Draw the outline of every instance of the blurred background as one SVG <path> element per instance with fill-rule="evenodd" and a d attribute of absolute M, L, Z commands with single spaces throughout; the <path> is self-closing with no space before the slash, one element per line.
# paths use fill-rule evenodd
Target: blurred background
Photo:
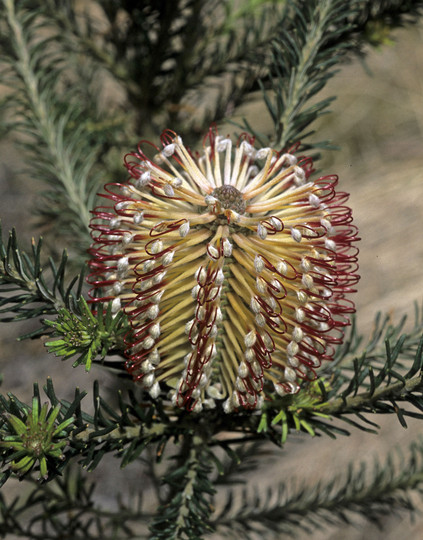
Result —
<path fill-rule="evenodd" d="M 350 205 L 353 209 L 355 223 L 360 231 L 360 269 L 361 279 L 356 296 L 358 331 L 368 337 L 371 333 L 375 314 L 379 311 L 388 312 L 396 322 L 406 313 L 412 324 L 414 313 L 413 302 L 423 302 L 423 26 L 396 30 L 392 36 L 394 42 L 379 49 L 372 49 L 363 61 L 355 60 L 341 69 L 318 97 L 339 96 L 331 108 L 332 112 L 313 126 L 319 131 L 319 140 L 330 139 L 342 149 L 325 154 L 318 165 L 322 175 L 336 173 L 340 176 L 339 189 L 351 193 Z M 372 462 L 373 458 L 383 459 L 389 450 L 401 447 L 406 455 L 409 444 L 423 435 L 423 422 L 407 420 L 409 428 L 405 431 L 394 416 L 372 418 L 382 426 L 379 436 L 352 431 L 351 436 L 333 441 L 324 436 L 313 439 L 305 435 L 292 435 L 283 450 L 269 448 L 273 454 L 258 461 L 263 465 L 249 477 L 249 484 L 259 484 L 263 489 L 279 480 L 290 482 L 294 474 L 297 480 L 315 484 L 321 479 L 345 473 L 347 463 Z M 0 372 L 4 374 L 3 392 L 12 392 L 25 401 L 32 396 L 32 381 L 38 380 L 41 386 L 49 375 L 53 378 L 58 396 L 69 399 L 75 384 L 90 392 L 94 378 L 111 378 L 108 374 L 96 369 L 87 375 L 81 367 L 73 370 L 69 361 L 66 365 L 46 354 L 41 340 L 16 343 L 17 336 L 30 330 L 32 323 L 0 325 Z M 12 226 L 16 227 L 24 245 L 28 246 L 32 235 L 38 237 L 31 209 L 39 187 L 36 182 L 14 173 L 23 166 L 22 157 L 9 140 L 0 145 L 0 213 L 4 236 Z M 312 534 L 313 540 L 365 540 L 419 539 L 423 537 L 423 516 L 417 516 L 413 523 L 407 514 L 389 515 L 385 518 L 383 531 L 363 519 L 353 518 L 354 526 L 335 527 Z M 148 494 L 149 480 L 138 475 L 134 463 L 121 475 L 117 460 L 107 459 L 91 476 L 99 482 L 97 501 L 115 507 L 116 490 L 130 486 L 134 493 L 141 489 Z M 9 482 L 6 488 L 10 495 L 21 493 L 20 485 Z M 256 128 L 267 119 L 258 114 Z M 308 533 L 299 533 L 299 539 L 311 538 Z M 249 116 L 250 123 L 254 123 L 254 116 Z"/>

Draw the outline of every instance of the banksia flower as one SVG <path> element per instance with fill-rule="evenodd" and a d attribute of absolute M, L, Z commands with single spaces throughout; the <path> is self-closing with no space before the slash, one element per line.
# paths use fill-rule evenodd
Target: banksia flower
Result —
<path fill-rule="evenodd" d="M 350 209 L 346 206 L 347 194 L 335 192 L 337 177 L 333 175 L 311 180 L 312 160 L 266 148 L 254 149 L 252 136 L 243 135 L 236 144 L 210 128 L 201 153 L 193 155 L 175 132 L 165 131 L 161 136 L 162 147 L 152 161 L 140 146 L 124 160 L 130 176 L 127 184 L 107 184 L 104 196 L 111 203 L 95 210 L 92 224 L 93 238 L 90 283 L 101 292 L 93 297 L 93 301 L 110 302 L 115 313 L 123 309 L 133 329 L 127 337 L 126 368 L 154 398 L 167 389 L 174 405 L 196 411 L 213 407 L 222 399 L 224 411 L 260 408 L 264 399 L 298 392 L 302 380 L 313 380 L 321 362 L 332 359 L 334 345 L 340 343 L 354 305 L 346 296 L 358 280 L 356 250 L 351 244 L 357 239 Z"/>

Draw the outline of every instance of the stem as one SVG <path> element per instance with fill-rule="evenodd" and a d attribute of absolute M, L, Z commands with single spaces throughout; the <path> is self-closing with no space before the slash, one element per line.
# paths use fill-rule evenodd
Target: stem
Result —
<path fill-rule="evenodd" d="M 331 415 L 353 410 L 362 410 L 366 407 L 372 408 L 373 403 L 391 398 L 399 398 L 405 395 L 413 392 L 417 390 L 421 390 L 423 386 L 423 375 L 407 380 L 405 384 L 401 381 L 390 384 L 381 388 L 377 388 L 373 393 L 365 392 L 351 397 L 343 398 L 341 397 L 329 402 L 324 403 L 316 408 L 316 411 Z"/>
<path fill-rule="evenodd" d="M 155 438 L 165 433 L 167 426 L 162 423 L 155 423 L 153 426 L 149 427 L 144 426 L 144 425 L 132 427 L 123 427 L 117 426 L 115 429 L 108 433 L 98 437 L 99 442 L 110 440 L 127 441 L 142 437 L 143 438 Z M 99 430 L 91 428 L 87 428 L 73 436 L 73 440 L 78 441 L 82 441 L 84 442 L 89 440 L 92 434 Z"/>

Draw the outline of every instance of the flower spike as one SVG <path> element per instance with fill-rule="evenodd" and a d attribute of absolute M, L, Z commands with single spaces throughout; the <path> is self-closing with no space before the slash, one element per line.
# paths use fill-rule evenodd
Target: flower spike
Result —
<path fill-rule="evenodd" d="M 298 392 L 302 380 L 314 380 L 316 368 L 333 356 L 333 345 L 340 343 L 355 305 L 347 298 L 357 282 L 357 250 L 352 244 L 358 239 L 351 212 L 345 204 L 348 196 L 335 190 L 338 179 L 333 175 L 312 180 L 312 160 L 289 153 L 281 154 L 269 148 L 255 149 L 253 136 L 243 135 L 236 144 L 211 129 L 204 141 L 202 154 L 193 155 L 177 134 L 168 130 L 161 136 L 162 148 L 151 162 L 140 147 L 124 159 L 130 178 L 126 184 L 108 184 L 103 196 L 109 204 L 94 211 L 89 283 L 101 293 L 92 296 L 93 301 L 111 301 L 114 313 L 124 309 L 133 330 L 127 338 L 127 371 L 156 399 L 166 388 L 174 405 L 196 411 L 213 407 L 222 400 L 225 412 L 259 408 L 265 399 Z"/>

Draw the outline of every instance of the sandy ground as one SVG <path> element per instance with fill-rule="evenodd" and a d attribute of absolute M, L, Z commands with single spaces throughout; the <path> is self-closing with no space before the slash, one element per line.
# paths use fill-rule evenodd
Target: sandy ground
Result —
<path fill-rule="evenodd" d="M 366 60 L 366 70 L 358 60 L 344 67 L 325 91 L 325 95 L 339 94 L 339 98 L 332 107 L 333 113 L 319 124 L 319 138 L 331 138 L 343 150 L 327 155 L 320 165 L 326 174 L 337 173 L 340 177 L 340 188 L 351 193 L 350 201 L 361 236 L 360 249 L 361 280 L 356 298 L 359 329 L 365 334 L 370 333 L 375 313 L 380 310 L 390 312 L 396 320 L 404 313 L 413 314 L 413 301 L 423 301 L 423 161 L 422 146 L 423 122 L 422 27 L 396 31 L 396 45 L 371 53 Z M 295 434 L 282 451 L 277 451 L 273 460 L 251 475 L 250 482 L 265 487 L 296 476 L 313 484 L 322 478 L 329 478 L 344 471 L 347 463 L 384 457 L 389 450 L 397 446 L 404 449 L 423 432 L 421 422 L 409 422 L 409 430 L 404 430 L 395 418 L 378 418 L 382 427 L 378 436 L 354 432 L 347 438 L 340 438 L 334 442 L 325 437 L 313 439 Z M 43 383 L 48 375 L 54 378 L 58 395 L 69 399 L 76 384 L 88 390 L 98 373 L 88 375 L 46 355 L 40 342 L 28 341 L 16 344 L 16 336 L 31 324 L 0 326 L 0 368 L 4 375 L 3 392 L 12 391 L 25 401 L 31 396 L 33 380 Z M 14 224 L 28 240 L 31 235 L 30 220 L 31 197 L 37 190 L 37 185 L 28 185 L 10 175 L 22 157 L 6 144 L 1 150 L 0 212 L 5 230 Z M 380 531 L 364 519 L 357 519 L 355 526 L 333 527 L 312 535 L 313 540 L 398 540 L 416 540 L 423 537 L 423 520 L 418 516 L 413 524 L 406 515 L 394 516 L 386 515 L 384 531 Z M 132 468 L 122 475 L 114 462 L 96 473 L 92 476 L 100 480 L 99 502 L 109 503 L 117 488 L 129 485 L 132 493 L 145 486 L 145 479 L 138 477 Z M 301 540 L 312 538 L 307 534 L 299 534 Z M 17 486 L 11 485 L 8 489 L 15 491 Z"/>

